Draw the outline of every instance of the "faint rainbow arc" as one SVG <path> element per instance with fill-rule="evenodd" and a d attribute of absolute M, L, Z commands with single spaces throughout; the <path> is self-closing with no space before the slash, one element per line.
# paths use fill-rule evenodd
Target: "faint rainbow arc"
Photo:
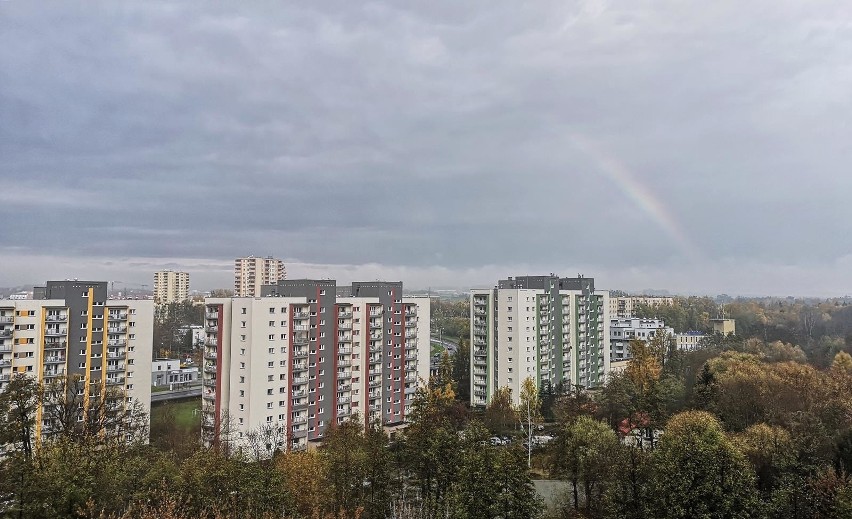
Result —
<path fill-rule="evenodd" d="M 659 200 L 648 188 L 638 181 L 628 167 L 617 159 L 603 152 L 593 143 L 584 137 L 572 134 L 571 139 L 572 144 L 594 162 L 599 172 L 604 174 L 622 193 L 628 199 L 645 214 L 671 238 L 682 253 L 692 261 L 697 262 L 701 256 L 700 250 L 694 245 L 685 232 Z"/>

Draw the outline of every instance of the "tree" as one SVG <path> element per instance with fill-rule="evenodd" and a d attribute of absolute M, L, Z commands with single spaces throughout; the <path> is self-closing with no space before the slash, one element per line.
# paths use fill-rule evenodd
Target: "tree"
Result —
<path fill-rule="evenodd" d="M 756 502 L 754 476 L 746 458 L 725 435 L 718 420 L 711 414 L 700 411 L 687 411 L 674 416 L 669 421 L 659 446 L 653 456 L 653 472 L 651 484 L 652 507 L 655 518 L 746 518 L 755 516 Z"/>
<path fill-rule="evenodd" d="M 632 357 L 628 362 L 625 372 L 637 389 L 640 395 L 647 395 L 660 376 L 661 372 L 661 367 L 658 359 L 648 346 L 645 341 L 635 339 L 630 342 L 630 352 Z"/>
<path fill-rule="evenodd" d="M 551 471 L 556 475 L 567 478 L 572 485 L 573 507 L 577 510 L 584 509 L 591 512 L 599 511 L 603 504 L 603 496 L 613 468 L 613 456 L 619 447 L 618 438 L 606 423 L 597 421 L 587 416 L 581 416 L 565 425 L 556 440 L 550 456 Z"/>
<path fill-rule="evenodd" d="M 528 467 L 531 466 L 531 458 L 533 430 L 534 425 L 541 423 L 542 419 L 541 412 L 541 401 L 534 381 L 531 377 L 527 377 L 522 384 L 519 397 L 519 404 L 517 408 L 517 415 L 522 424 L 527 435 L 528 451 Z"/>
<path fill-rule="evenodd" d="M 31 458 L 33 451 L 32 442 L 34 438 L 37 412 L 41 401 L 41 391 L 38 383 L 33 377 L 25 376 L 14 376 L 0 394 L 0 445 L 12 445 L 19 449 L 27 459 Z"/>
<path fill-rule="evenodd" d="M 844 351 L 841 351 L 836 354 L 832 363 L 831 369 L 839 374 L 852 375 L 852 355 Z"/>
<path fill-rule="evenodd" d="M 516 426 L 518 419 L 518 415 L 512 403 L 511 390 L 507 387 L 502 387 L 497 389 L 492 396 L 490 401 L 485 410 L 484 417 L 485 424 L 492 433 L 499 434 L 505 434 Z"/>
<path fill-rule="evenodd" d="M 452 372 L 452 377 L 455 382 L 456 398 L 461 402 L 470 402 L 471 373 L 470 360 L 470 344 L 469 339 L 463 337 L 459 339 L 458 347 L 452 358 L 453 365 Z"/>

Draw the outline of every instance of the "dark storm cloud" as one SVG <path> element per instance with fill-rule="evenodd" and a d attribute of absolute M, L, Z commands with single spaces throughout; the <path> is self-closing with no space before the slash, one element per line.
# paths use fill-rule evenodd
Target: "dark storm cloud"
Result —
<path fill-rule="evenodd" d="M 519 266 L 549 270 L 586 266 L 609 274 L 618 282 L 665 285 L 668 274 L 681 289 L 712 290 L 688 277 L 735 264 L 762 272 L 772 265 L 828 275 L 850 256 L 850 231 L 852 78 L 852 11 L 846 2 L 716 2 L 706 6 L 644 2 L 319 2 L 287 5 L 259 2 L 239 6 L 165 2 L 48 4 L 14 1 L 0 2 L 0 221 L 7 222 L 0 236 L 3 262 L 33 264 L 32 257 L 105 258 L 146 258 L 145 264 L 223 265 L 236 255 L 273 253 L 308 265 L 390 265 L 422 282 L 481 282 L 471 269 Z M 773 290 L 770 279 L 752 290 Z"/>

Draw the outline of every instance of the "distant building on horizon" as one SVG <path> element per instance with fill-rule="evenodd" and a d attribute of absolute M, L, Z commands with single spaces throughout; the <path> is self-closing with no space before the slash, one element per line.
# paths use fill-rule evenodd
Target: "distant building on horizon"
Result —
<path fill-rule="evenodd" d="M 636 308 L 641 305 L 648 306 L 653 308 L 661 306 L 671 305 L 675 302 L 673 297 L 646 296 L 611 296 L 609 300 L 609 313 L 611 318 L 630 318 L 635 317 L 634 313 Z"/>
<path fill-rule="evenodd" d="M 553 274 L 549 276 L 521 276 L 500 281 L 492 289 L 473 289 L 470 294 L 471 364 L 471 405 L 480 408 L 487 405 L 498 388 L 509 387 L 515 405 L 519 402 L 520 389 L 526 377 L 532 378 L 537 385 L 596 387 L 605 383 L 610 361 L 609 340 L 609 291 L 595 290 L 593 277 L 561 278 Z"/>
<path fill-rule="evenodd" d="M 189 296 L 189 273 L 169 270 L 154 272 L 154 300 L 156 305 L 167 305 L 182 302 L 188 300 Z"/>
<path fill-rule="evenodd" d="M 269 256 L 262 258 L 250 256 L 235 259 L 234 278 L 234 297 L 259 297 L 261 293 L 261 287 L 265 285 L 274 285 L 280 280 L 286 279 L 286 269 L 283 261 Z"/>

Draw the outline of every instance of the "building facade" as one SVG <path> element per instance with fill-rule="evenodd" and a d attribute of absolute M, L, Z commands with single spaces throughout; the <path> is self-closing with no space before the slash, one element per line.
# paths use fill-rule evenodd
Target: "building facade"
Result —
<path fill-rule="evenodd" d="M 674 304 L 674 297 L 639 296 L 620 296 L 609 298 L 609 313 L 612 318 L 631 318 L 635 316 L 634 313 L 636 308 L 641 305 L 643 306 L 656 307 L 670 305 Z"/>
<path fill-rule="evenodd" d="M 353 283 L 350 287 L 337 287 L 334 280 L 279 280 L 277 284 L 264 287 L 262 296 L 250 298 L 207 298 L 205 314 L 207 337 L 205 344 L 203 373 L 203 427 L 207 442 L 222 441 L 223 430 L 227 427 L 228 439 L 240 447 L 250 431 L 272 426 L 285 435 L 287 449 L 303 449 L 311 442 L 321 440 L 326 429 L 358 415 L 365 423 L 378 421 L 387 426 L 403 424 L 418 386 L 428 381 L 430 352 L 429 298 L 423 297 L 402 297 L 402 282 Z"/>
<path fill-rule="evenodd" d="M 521 385 L 526 378 L 531 377 L 539 388 L 543 384 L 570 386 L 595 387 L 604 383 L 609 367 L 609 295 L 607 291 L 595 291 L 593 278 L 563 278 L 551 276 L 522 276 L 499 281 L 493 289 L 475 289 L 471 291 L 471 405 L 479 407 L 486 406 L 497 388 L 509 387 L 514 400 L 518 404 Z"/>
<path fill-rule="evenodd" d="M 259 297 L 263 286 L 274 285 L 280 280 L 286 280 L 286 269 L 283 261 L 271 257 L 261 258 L 251 256 L 235 259 L 234 297 Z"/>
<path fill-rule="evenodd" d="M 82 388 L 85 398 L 114 387 L 124 392 L 126 402 L 138 401 L 147 413 L 150 407 L 150 382 L 154 307 L 152 300 L 111 300 L 107 298 L 107 282 L 76 281 L 50 281 L 43 287 L 35 287 L 32 300 L 0 300 L 0 390 L 16 375 L 30 376 L 41 382 L 49 383 L 63 376 L 84 381 Z M 40 417 L 36 425 L 39 434 L 50 432 L 51 424 Z"/>
<path fill-rule="evenodd" d="M 189 296 L 189 273 L 185 272 L 179 272 L 168 270 L 160 271 L 154 273 L 154 300 L 157 305 L 165 305 L 182 302 L 188 300 Z"/>
<path fill-rule="evenodd" d="M 611 362 L 617 362 L 631 359 L 630 342 L 635 339 L 648 341 L 661 334 L 675 338 L 674 330 L 666 325 L 661 319 L 622 318 L 610 318 L 610 346 Z"/>
<path fill-rule="evenodd" d="M 151 385 L 159 387 L 167 386 L 171 387 L 194 384 L 198 381 L 199 370 L 197 366 L 183 366 L 180 359 L 157 358 L 152 362 L 151 379 Z"/>

